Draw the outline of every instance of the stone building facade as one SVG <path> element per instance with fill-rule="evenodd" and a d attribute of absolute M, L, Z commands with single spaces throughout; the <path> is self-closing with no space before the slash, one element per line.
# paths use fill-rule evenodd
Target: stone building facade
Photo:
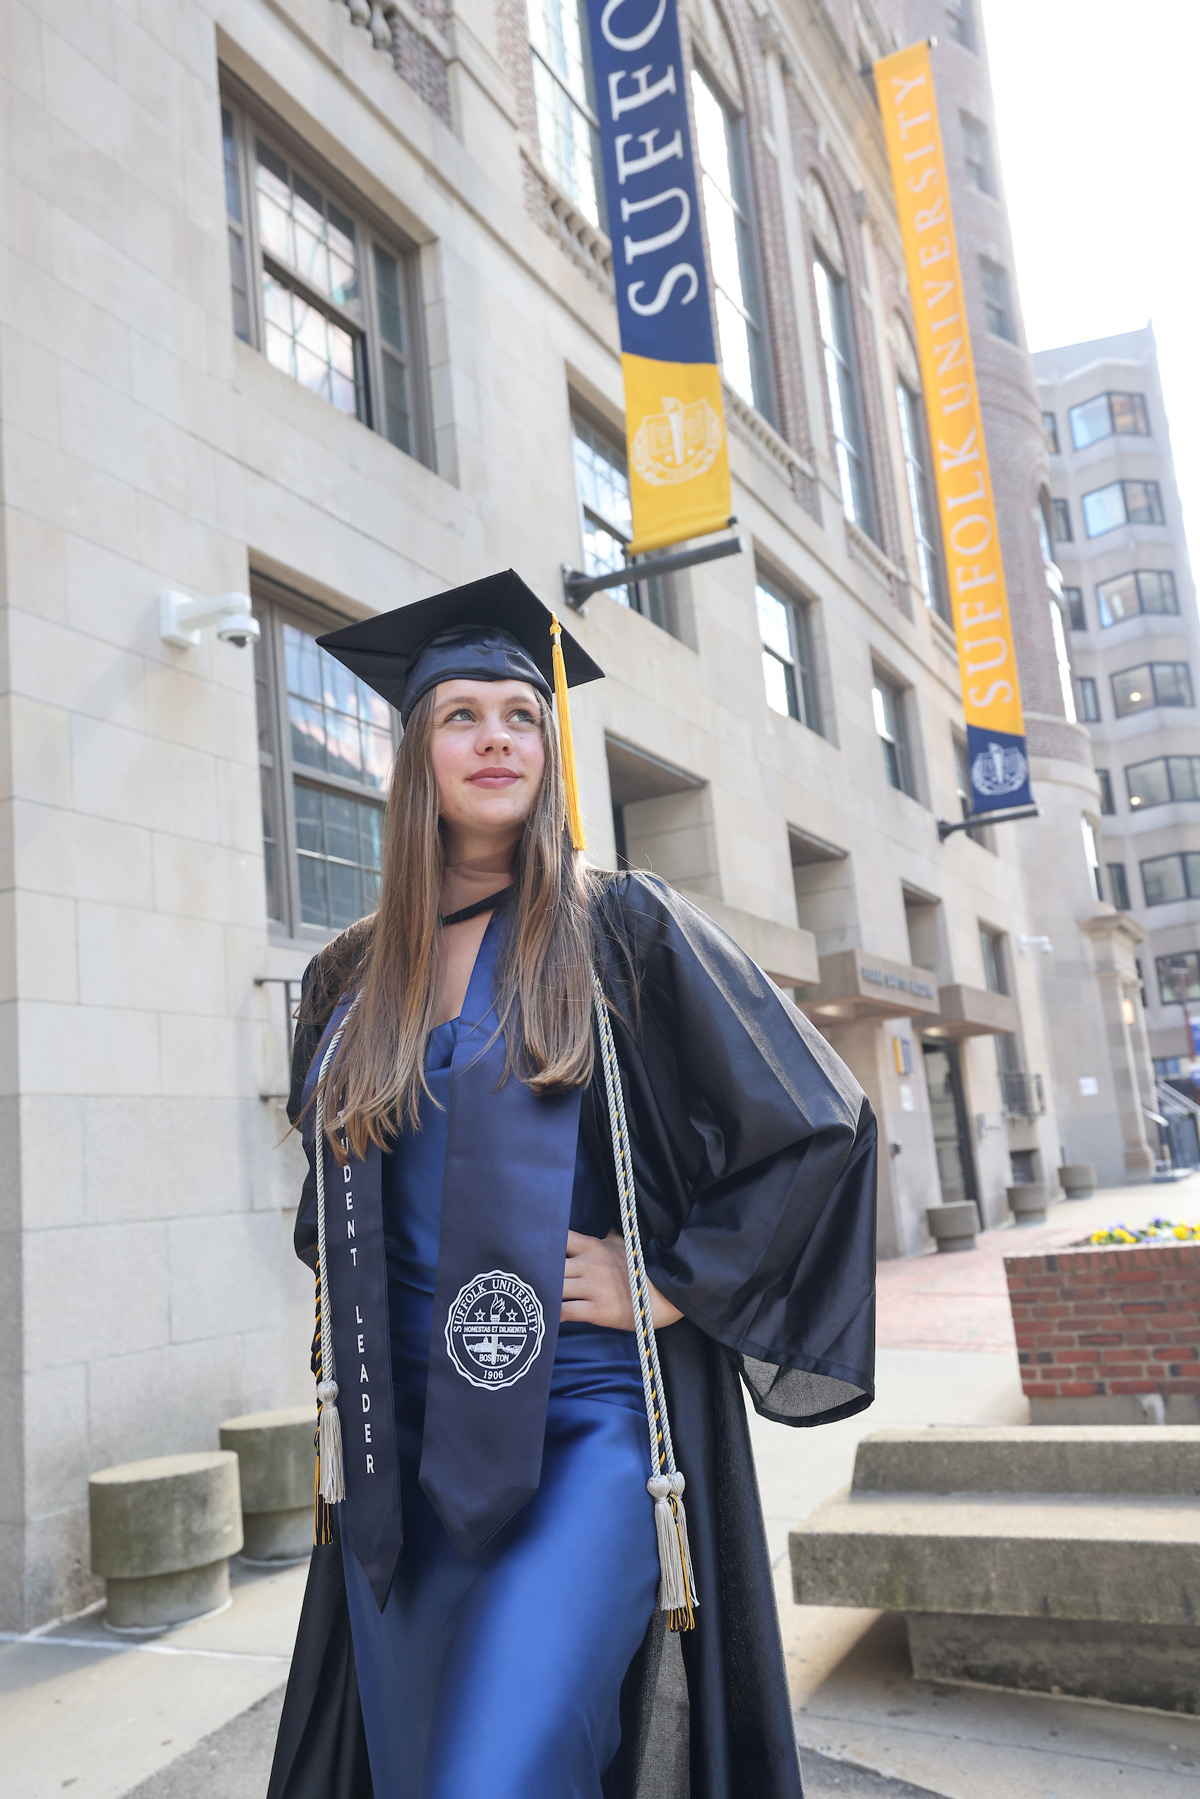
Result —
<path fill-rule="evenodd" d="M 305 1397 L 312 1293 L 289 1245 L 301 1160 L 283 1114 L 290 998 L 312 950 L 371 905 L 393 722 L 314 650 L 316 632 L 512 564 L 552 603 L 564 568 L 619 565 L 628 527 L 616 321 L 576 10 L 568 0 L 289 0 L 12 1 L 3 9 L 3 275 L 0 284 L 0 566 L 4 606 L 0 1269 L 0 1627 L 21 1629 L 90 1600 L 85 1479 L 98 1466 L 215 1443 L 220 1418 Z M 1080 864 L 1078 810 L 1097 803 L 1085 736 L 1065 720 L 1047 664 L 1045 579 L 1028 534 L 1037 489 L 1022 461 L 1032 388 L 1024 351 L 976 337 L 997 414 L 995 464 L 1026 484 L 1005 529 L 1015 591 L 1032 595 L 1021 642 L 1036 728 L 1035 785 L 1067 815 L 1074 838 L 1002 827 L 938 840 L 937 819 L 961 820 L 962 705 L 935 544 L 915 500 L 930 473 L 888 172 L 866 62 L 908 31 L 900 6 L 695 0 L 686 11 L 722 325 L 735 504 L 748 551 L 662 583 L 595 595 L 570 623 L 610 677 L 581 693 L 574 724 L 592 856 L 647 864 L 696 897 L 802 1003 L 857 1073 L 881 1119 L 881 1252 L 921 1250 L 928 1205 L 968 1196 L 997 1224 L 1013 1173 L 1053 1178 L 1071 1083 L 1053 1080 L 1064 991 L 1101 1030 L 1096 963 L 1075 919 L 1111 938 L 1110 908 L 1064 899 L 1066 975 L 1027 946 L 1045 928 L 1059 864 Z M 164 639 L 160 595 L 249 596 L 262 634 L 205 629 L 193 644 Z"/>
<path fill-rule="evenodd" d="M 1149 934 L 1139 949 L 1150 1050 L 1160 1076 L 1188 1075 L 1193 1056 L 1184 1008 L 1195 1003 L 1200 1020 L 1200 740 L 1197 684 L 1200 679 L 1200 629 L 1152 329 L 1042 351 L 1034 358 L 1049 450 L 1057 561 L 1063 572 L 1079 715 L 1089 729 L 1100 783 L 1099 864 L 1104 897 Z"/>

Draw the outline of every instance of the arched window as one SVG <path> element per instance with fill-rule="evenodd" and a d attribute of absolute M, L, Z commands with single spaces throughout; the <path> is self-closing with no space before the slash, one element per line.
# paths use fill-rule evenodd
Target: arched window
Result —
<path fill-rule="evenodd" d="M 806 193 L 814 240 L 813 274 L 836 458 L 845 514 L 872 537 L 876 530 L 861 397 L 859 370 L 852 323 L 846 265 L 841 240 L 825 191 L 815 178 L 809 178 Z"/>
<path fill-rule="evenodd" d="M 918 578 L 925 601 L 947 622 L 952 622 L 948 603 L 927 424 L 921 391 L 918 360 L 907 331 L 898 319 L 892 331 L 897 370 L 896 396 L 908 491 L 916 548 Z"/>

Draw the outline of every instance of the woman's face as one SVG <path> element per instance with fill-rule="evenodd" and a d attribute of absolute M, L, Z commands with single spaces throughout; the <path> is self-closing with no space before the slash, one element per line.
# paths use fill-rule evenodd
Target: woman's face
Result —
<path fill-rule="evenodd" d="M 436 689 L 430 747 L 431 762 L 438 789 L 441 820 L 454 832 L 472 836 L 503 838 L 516 832 L 531 812 L 541 786 L 545 764 L 545 750 L 538 699 L 532 686 L 525 682 L 455 679 L 441 683 Z"/>

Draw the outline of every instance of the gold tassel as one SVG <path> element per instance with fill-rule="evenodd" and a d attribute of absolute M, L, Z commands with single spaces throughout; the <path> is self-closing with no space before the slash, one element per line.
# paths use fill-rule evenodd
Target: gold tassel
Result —
<path fill-rule="evenodd" d="M 583 851 L 586 845 L 579 800 L 578 784 L 570 716 L 567 679 L 561 645 L 561 627 L 556 615 L 552 613 L 551 631 L 553 642 L 552 654 L 556 708 L 564 784 L 566 796 L 567 821 L 574 850 Z"/>

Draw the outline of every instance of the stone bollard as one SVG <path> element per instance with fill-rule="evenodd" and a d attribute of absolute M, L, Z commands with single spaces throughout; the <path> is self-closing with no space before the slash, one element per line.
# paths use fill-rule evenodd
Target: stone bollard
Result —
<path fill-rule="evenodd" d="M 1010 1185 L 1006 1190 L 1008 1206 L 1013 1213 L 1016 1225 L 1026 1225 L 1046 1221 L 1048 1200 L 1045 1184 L 1041 1182 Z"/>
<path fill-rule="evenodd" d="M 92 1571 L 107 1581 L 107 1623 L 114 1629 L 159 1630 L 220 1608 L 230 1599 L 228 1559 L 243 1546 L 237 1456 L 224 1450 L 152 1458 L 102 1470 L 88 1480 Z"/>
<path fill-rule="evenodd" d="M 257 1561 L 293 1561 L 309 1556 L 313 1542 L 316 1413 L 314 1407 L 307 1405 L 245 1415 L 225 1421 L 219 1428 L 222 1449 L 236 1452 L 239 1461 L 244 1534 L 244 1557 Z"/>
<path fill-rule="evenodd" d="M 1063 1164 L 1058 1171 L 1066 1199 L 1071 1200 L 1085 1199 L 1093 1195 L 1096 1185 L 1096 1172 L 1094 1164 Z"/>
<path fill-rule="evenodd" d="M 928 1208 L 926 1214 L 929 1231 L 936 1241 L 938 1252 L 951 1252 L 974 1249 L 979 1216 L 973 1203 L 961 1202 Z"/>

